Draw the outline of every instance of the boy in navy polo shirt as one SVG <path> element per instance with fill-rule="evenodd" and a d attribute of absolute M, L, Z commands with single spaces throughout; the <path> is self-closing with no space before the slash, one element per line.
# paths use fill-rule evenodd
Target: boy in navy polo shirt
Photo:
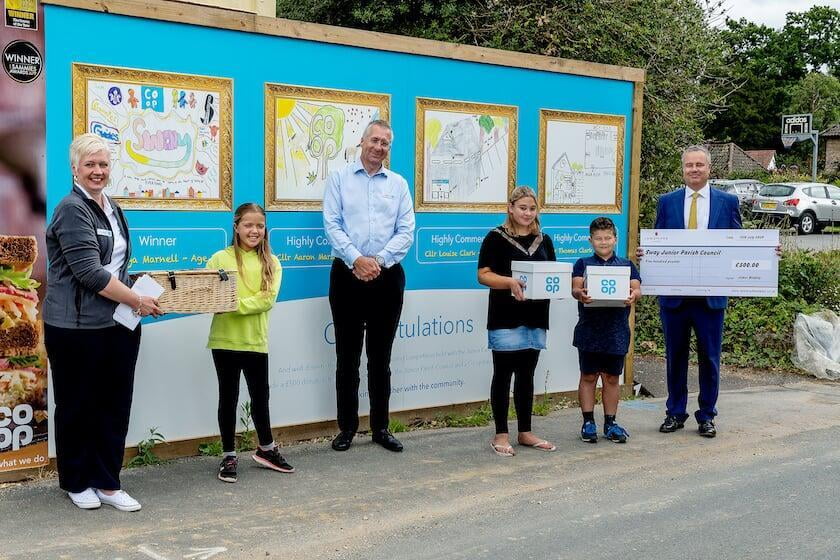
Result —
<path fill-rule="evenodd" d="M 619 381 L 630 340 L 630 330 L 629 323 L 630 305 L 641 297 L 641 280 L 638 270 L 631 261 L 617 256 L 614 252 L 617 240 L 617 230 L 611 219 L 599 216 L 590 225 L 590 239 L 594 252 L 592 256 L 578 259 L 573 268 L 572 277 L 572 296 L 578 300 L 579 320 L 574 331 L 573 345 L 578 349 L 581 374 L 579 385 L 579 400 L 583 417 L 581 440 L 595 444 L 598 438 L 597 427 L 594 419 L 595 394 L 598 377 L 602 379 L 602 395 L 604 414 L 604 436 L 615 443 L 625 443 L 630 434 L 616 422 L 616 417 L 620 390 Z M 623 307 L 585 307 L 584 304 L 593 302 L 584 285 L 585 270 L 590 266 L 629 266 L 631 271 L 630 291 Z"/>

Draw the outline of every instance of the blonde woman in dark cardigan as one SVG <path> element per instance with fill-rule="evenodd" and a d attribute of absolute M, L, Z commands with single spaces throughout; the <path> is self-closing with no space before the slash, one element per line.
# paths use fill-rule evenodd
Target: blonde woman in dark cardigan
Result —
<path fill-rule="evenodd" d="M 58 203 L 46 232 L 48 261 L 47 292 L 43 307 L 45 343 L 51 366 L 55 407 L 55 438 L 59 484 L 77 507 L 94 510 L 104 503 L 123 511 L 137 511 L 141 504 L 122 490 L 119 475 L 122 465 L 133 391 L 134 371 L 139 350 L 141 327 L 131 330 L 113 322 L 113 312 L 120 302 L 129 305 L 138 316 L 163 314 L 155 299 L 133 293 L 128 273 L 131 250 L 128 224 L 120 206 L 103 192 L 110 179 L 110 154 L 108 145 L 96 134 L 83 134 L 73 140 L 70 149 L 73 183 L 71 192 Z"/>

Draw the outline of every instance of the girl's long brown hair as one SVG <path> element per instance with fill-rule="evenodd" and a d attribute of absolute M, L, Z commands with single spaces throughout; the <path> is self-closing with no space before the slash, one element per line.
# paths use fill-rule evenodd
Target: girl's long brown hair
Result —
<path fill-rule="evenodd" d="M 267 234 L 267 232 L 256 248 L 262 266 L 260 291 L 266 292 L 270 290 L 276 273 Z M 241 248 L 238 234 L 236 228 L 245 214 L 251 212 L 260 213 L 264 218 L 266 215 L 265 210 L 259 205 L 255 203 L 246 203 L 239 206 L 236 210 L 234 216 L 234 222 L 233 239 L 231 244 L 234 248 L 239 273 L 239 281 L 245 282 L 242 272 L 243 267 L 241 256 Z"/>
<path fill-rule="evenodd" d="M 523 185 L 524 186 L 517 186 L 511 193 L 508 200 L 509 206 L 508 206 L 506 219 L 502 227 L 510 235 L 517 235 L 516 229 L 514 225 L 510 209 L 510 206 L 514 205 L 517 201 L 523 198 L 529 197 L 534 199 L 536 204 L 537 198 L 535 191 L 531 188 Z M 538 206 L 537 213 L 530 227 L 529 234 L 539 234 L 541 230 L 539 216 L 539 206 Z"/>

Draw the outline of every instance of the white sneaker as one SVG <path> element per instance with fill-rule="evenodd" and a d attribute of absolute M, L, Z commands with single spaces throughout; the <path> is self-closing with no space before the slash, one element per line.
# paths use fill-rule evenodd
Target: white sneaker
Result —
<path fill-rule="evenodd" d="M 122 511 L 137 511 L 141 509 L 141 504 L 124 491 L 120 489 L 110 496 L 97 489 L 96 494 L 101 502 Z"/>
<path fill-rule="evenodd" d="M 101 507 L 101 502 L 92 488 L 88 488 L 79 493 L 67 492 L 68 496 L 75 505 L 81 509 L 96 509 Z"/>

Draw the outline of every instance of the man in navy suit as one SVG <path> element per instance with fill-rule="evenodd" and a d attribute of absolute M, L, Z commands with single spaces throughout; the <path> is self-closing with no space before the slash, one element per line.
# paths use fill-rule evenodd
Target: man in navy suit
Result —
<path fill-rule="evenodd" d="M 726 297 L 693 297 L 659 296 L 660 313 L 665 339 L 668 395 L 665 420 L 660 427 L 661 432 L 669 433 L 683 428 L 688 415 L 686 411 L 688 394 L 687 377 L 691 330 L 695 332 L 699 367 L 699 408 L 695 414 L 699 435 L 714 438 L 717 432 L 714 422 L 719 385 L 719 371 Z M 741 229 L 738 197 L 710 187 L 708 183 L 711 161 L 709 151 L 701 146 L 690 146 L 682 152 L 684 187 L 660 197 L 658 201 L 655 229 Z"/>

